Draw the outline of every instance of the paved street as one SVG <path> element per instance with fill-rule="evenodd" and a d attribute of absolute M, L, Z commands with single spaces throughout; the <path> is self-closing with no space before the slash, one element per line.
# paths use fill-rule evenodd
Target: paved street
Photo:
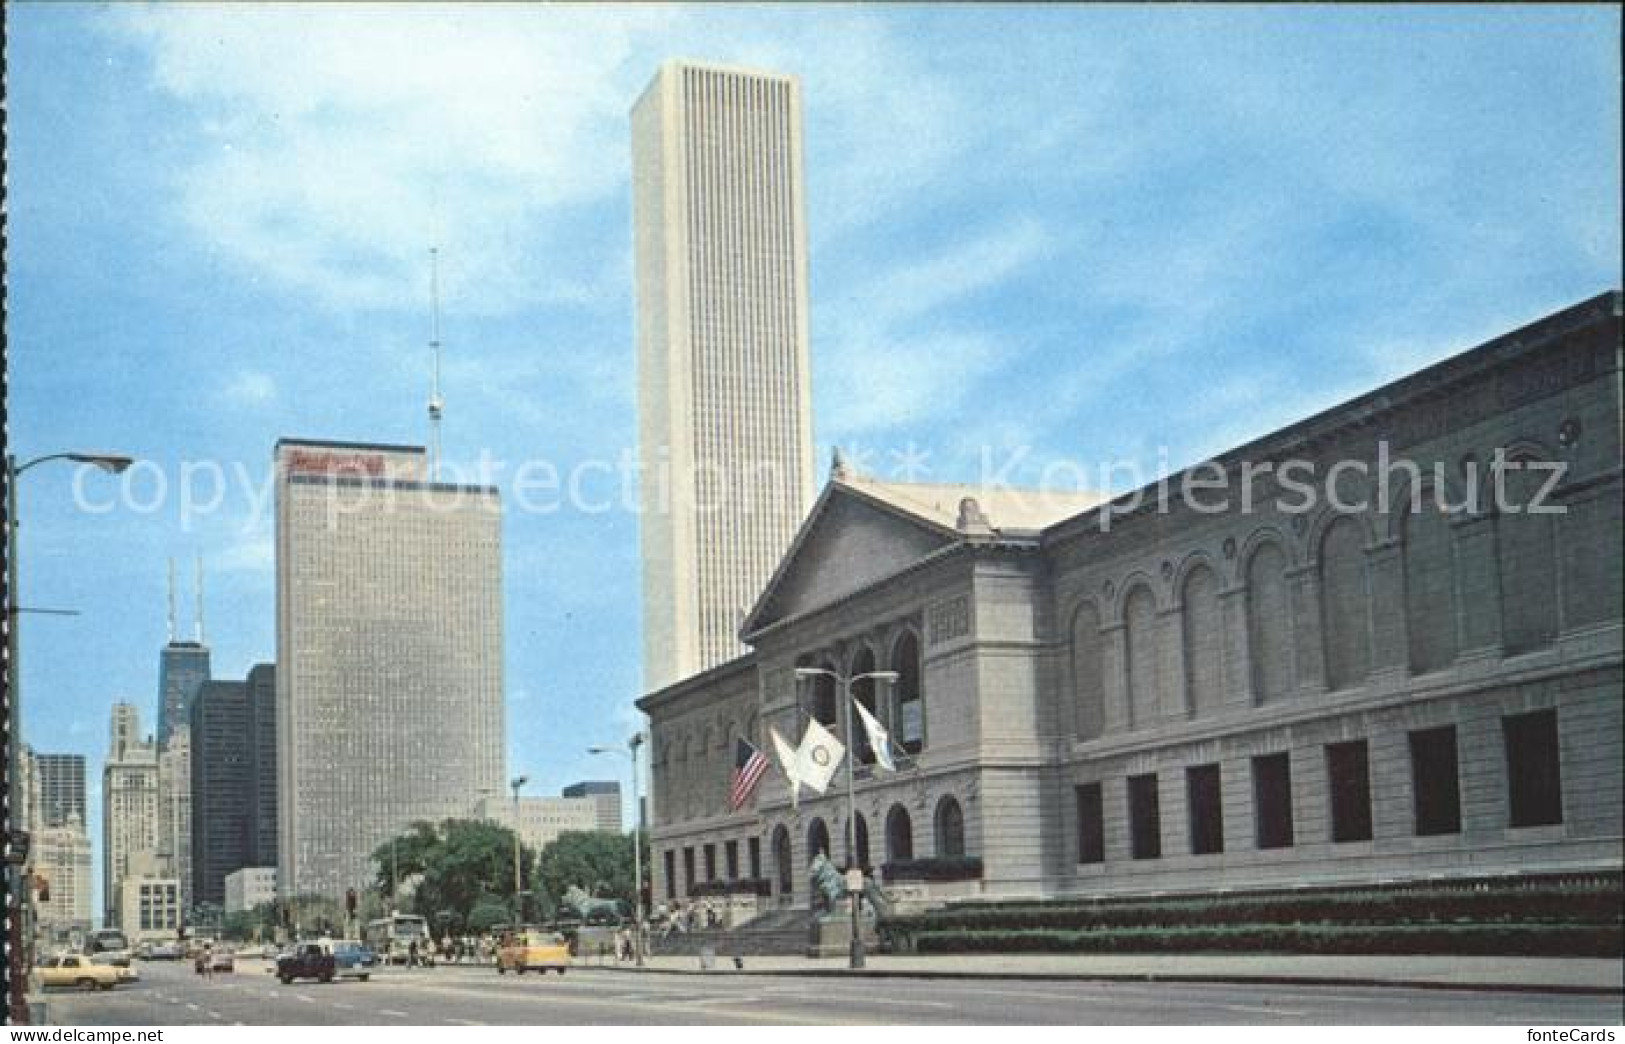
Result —
<path fill-rule="evenodd" d="M 108 993 L 50 992 L 51 1021 L 57 1025 L 294 1024 L 368 1025 L 595 1024 L 745 1025 L 758 1024 L 1395 1024 L 1619 1024 L 1620 996 L 1347 987 L 1301 987 L 1158 983 L 1041 982 L 991 978 L 953 981 L 898 978 L 855 980 L 748 975 L 678 976 L 580 967 L 563 976 L 499 976 L 490 968 L 395 969 L 366 982 L 280 984 L 252 960 L 235 973 L 201 981 L 186 964 L 148 963 L 142 966 L 143 982 Z"/>

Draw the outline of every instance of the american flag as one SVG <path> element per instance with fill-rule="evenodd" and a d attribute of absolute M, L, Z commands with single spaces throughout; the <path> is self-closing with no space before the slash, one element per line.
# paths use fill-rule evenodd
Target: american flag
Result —
<path fill-rule="evenodd" d="M 731 810 L 738 811 L 750 798 L 761 778 L 766 772 L 769 762 L 764 754 L 742 738 L 737 740 L 735 768 L 730 785 L 729 801 Z"/>

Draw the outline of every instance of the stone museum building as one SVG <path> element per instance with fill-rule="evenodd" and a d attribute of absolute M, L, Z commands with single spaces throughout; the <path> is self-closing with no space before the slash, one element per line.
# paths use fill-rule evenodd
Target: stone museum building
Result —
<path fill-rule="evenodd" d="M 895 670 L 896 682 L 856 682 L 852 693 L 891 730 L 899 771 L 886 773 L 858 740 L 854 831 L 858 861 L 879 871 L 937 864 L 925 898 L 1051 896 L 1228 889 L 1620 868 L 1622 835 L 1621 296 L 1609 292 L 1139 490 L 1097 503 L 1086 497 L 873 481 L 838 465 L 740 631 L 749 653 L 643 697 L 651 731 L 654 900 L 682 898 L 712 882 L 741 882 L 781 907 L 808 903 L 808 863 L 819 850 L 845 862 L 846 776 L 794 807 L 776 766 L 740 812 L 728 811 L 736 736 L 773 755 L 770 725 L 794 745 L 811 715 L 840 731 L 837 683 L 796 681 L 798 665 L 853 675 Z"/>

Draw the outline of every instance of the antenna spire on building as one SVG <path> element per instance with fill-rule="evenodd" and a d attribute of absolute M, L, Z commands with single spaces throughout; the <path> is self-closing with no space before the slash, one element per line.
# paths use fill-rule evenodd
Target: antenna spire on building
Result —
<path fill-rule="evenodd" d="M 172 645 L 177 639 L 177 630 L 175 564 L 174 557 L 169 557 L 168 562 L 168 612 L 167 616 L 168 630 L 168 640 Z"/>
<path fill-rule="evenodd" d="M 429 475 L 430 481 L 437 481 L 441 455 L 441 425 L 444 403 L 440 390 L 441 348 L 438 285 L 438 247 L 431 247 L 431 338 L 429 344 L 433 357 L 433 384 L 428 406 L 431 441 Z"/>
<path fill-rule="evenodd" d="M 195 559 L 195 629 L 196 639 L 199 644 L 203 644 L 205 640 L 204 620 L 203 567 L 201 554 L 197 553 Z"/>

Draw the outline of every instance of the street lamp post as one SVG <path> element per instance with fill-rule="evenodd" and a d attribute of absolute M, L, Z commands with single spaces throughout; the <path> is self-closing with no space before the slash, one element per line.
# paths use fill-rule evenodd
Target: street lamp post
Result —
<path fill-rule="evenodd" d="M 520 775 L 509 781 L 513 794 L 514 877 L 514 905 L 516 929 L 523 920 L 522 882 L 521 870 L 520 815 L 519 801 L 521 788 L 529 782 L 527 775 Z"/>
<path fill-rule="evenodd" d="M 795 673 L 798 679 L 822 676 L 833 679 L 842 693 L 842 726 L 847 749 L 846 753 L 848 806 L 845 829 L 848 883 L 851 902 L 851 938 L 849 950 L 850 968 L 861 969 L 867 964 L 861 933 L 861 888 L 852 888 L 850 875 L 855 868 L 861 873 L 856 851 L 855 774 L 856 745 L 852 725 L 852 684 L 859 681 L 872 680 L 893 683 L 899 678 L 895 671 L 877 671 L 848 676 L 825 668 L 797 667 Z"/>
<path fill-rule="evenodd" d="M 632 935 L 635 966 L 643 968 L 645 948 L 643 935 L 644 923 L 643 879 L 641 851 L 645 828 L 639 782 L 639 751 L 646 738 L 640 729 L 626 742 L 631 763 L 632 801 L 635 809 L 634 852 L 634 923 Z M 589 747 L 589 753 L 616 753 L 616 748 L 604 746 Z"/>
<path fill-rule="evenodd" d="M 8 788 L 14 788 L 20 777 L 21 728 L 19 652 L 18 559 L 19 537 L 17 480 L 23 473 L 40 464 L 60 459 L 95 466 L 110 474 L 122 473 L 133 461 L 124 455 L 85 453 L 55 453 L 34 458 L 20 464 L 9 454 L 5 456 L 7 592 L 7 659 L 5 672 L 7 703 L 5 744 Z M 23 955 L 25 959 L 8 961 L 8 1005 L 12 1024 L 27 1025 L 26 981 L 31 960 L 26 959 L 22 921 L 28 903 L 23 880 L 23 827 L 14 821 L 8 823 L 5 847 L 8 881 L 8 948 L 13 955 Z M 12 803 L 13 814 L 19 802 Z"/>

